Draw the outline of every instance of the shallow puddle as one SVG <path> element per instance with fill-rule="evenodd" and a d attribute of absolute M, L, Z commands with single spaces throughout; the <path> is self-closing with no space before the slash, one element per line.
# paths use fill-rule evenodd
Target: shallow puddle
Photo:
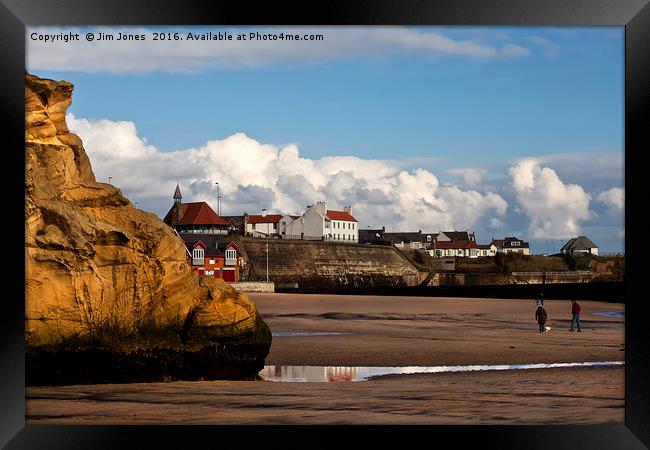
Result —
<path fill-rule="evenodd" d="M 624 311 L 602 311 L 593 313 L 594 315 L 598 315 L 607 317 L 620 318 L 624 318 Z"/>
<path fill-rule="evenodd" d="M 272 337 L 293 337 L 302 336 L 320 336 L 337 335 L 341 335 L 352 334 L 350 333 L 328 332 L 272 332 Z"/>
<path fill-rule="evenodd" d="M 624 365 L 624 361 L 606 361 L 604 362 L 597 362 L 534 364 L 495 365 L 438 366 L 381 367 L 372 367 L 302 366 L 265 366 L 263 370 L 259 372 L 259 376 L 266 381 L 285 382 L 331 382 L 354 381 L 366 381 L 371 377 L 395 374 L 438 373 L 449 372 L 461 372 L 503 370 L 514 370 L 585 367 Z"/>

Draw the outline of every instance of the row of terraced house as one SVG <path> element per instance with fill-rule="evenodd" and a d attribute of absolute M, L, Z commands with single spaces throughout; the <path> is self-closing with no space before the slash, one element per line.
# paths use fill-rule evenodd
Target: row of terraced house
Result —
<path fill-rule="evenodd" d="M 489 244 L 480 244 L 476 242 L 475 233 L 468 230 L 460 231 L 446 231 L 423 233 L 421 229 L 416 232 L 387 232 L 383 226 L 381 229 L 370 229 L 362 230 L 360 236 L 360 243 L 377 244 L 391 244 L 400 249 L 411 249 L 425 252 L 434 257 L 465 257 L 474 258 L 486 256 L 494 256 L 498 253 L 516 253 L 526 255 L 530 255 L 530 244 L 512 235 L 503 239 L 493 239 Z"/>
<path fill-rule="evenodd" d="M 205 202 L 183 203 L 180 188 L 177 184 L 173 197 L 173 205 L 163 219 L 184 241 L 188 257 L 194 269 L 199 275 L 219 277 L 227 281 L 239 281 L 241 267 L 245 263 L 236 244 L 228 236 L 232 233 L 263 238 L 313 240 L 330 242 L 387 245 L 392 245 L 403 250 L 410 249 L 424 252 L 433 257 L 464 257 L 473 258 L 494 256 L 498 253 L 530 255 L 530 244 L 514 236 L 507 236 L 503 239 L 492 239 L 491 243 L 477 244 L 474 232 L 454 230 L 424 233 L 420 229 L 416 232 L 387 232 L 384 226 L 380 229 L 361 229 L 349 206 L 339 210 L 328 209 L 325 202 L 320 201 L 308 206 L 302 215 L 267 214 L 265 209 L 261 214 L 245 214 L 238 216 L 220 216 Z M 569 240 L 561 253 L 586 252 L 597 255 L 598 247 L 586 237 L 582 236 Z"/>

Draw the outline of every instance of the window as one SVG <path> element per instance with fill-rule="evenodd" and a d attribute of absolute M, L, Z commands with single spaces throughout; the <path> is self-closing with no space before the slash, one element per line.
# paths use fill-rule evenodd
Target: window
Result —
<path fill-rule="evenodd" d="M 230 266 L 236 265 L 237 263 L 237 253 L 236 249 L 232 248 L 230 248 L 225 251 L 225 265 Z"/>
<path fill-rule="evenodd" d="M 200 247 L 198 247 L 193 249 L 193 260 L 192 264 L 195 265 L 203 265 L 204 261 L 204 249 Z"/>
<path fill-rule="evenodd" d="M 256 230 L 256 225 L 254 222 L 252 225 L 252 230 Z"/>
<path fill-rule="evenodd" d="M 278 224 L 277 222 L 273 224 L 273 229 L 276 230 L 278 229 Z"/>
<path fill-rule="evenodd" d="M 510 244 L 512 246 L 519 246 L 520 244 L 520 242 L 516 241 L 511 241 Z"/>
<path fill-rule="evenodd" d="M 353 222 L 352 224 L 352 228 L 354 231 L 355 227 L 355 225 Z"/>
<path fill-rule="evenodd" d="M 214 259 L 210 259 L 209 262 L 210 265 L 215 264 L 215 260 Z"/>

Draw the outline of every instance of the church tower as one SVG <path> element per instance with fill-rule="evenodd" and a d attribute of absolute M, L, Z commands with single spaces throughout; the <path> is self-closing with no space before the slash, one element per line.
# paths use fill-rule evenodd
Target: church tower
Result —
<path fill-rule="evenodd" d="M 171 227 L 175 227 L 178 222 L 181 218 L 183 214 L 182 209 L 182 197 L 178 183 L 177 184 L 173 197 L 174 203 L 172 210 Z"/>

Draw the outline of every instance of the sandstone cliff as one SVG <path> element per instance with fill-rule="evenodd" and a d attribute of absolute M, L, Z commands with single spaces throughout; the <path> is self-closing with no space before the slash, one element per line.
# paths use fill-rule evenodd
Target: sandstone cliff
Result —
<path fill-rule="evenodd" d="M 65 114 L 72 100 L 72 84 L 26 75 L 25 233 L 26 283 L 26 348 L 28 356 L 44 349 L 59 351 L 90 347 L 124 355 L 130 352 L 160 349 L 197 353 L 210 347 L 218 353 L 226 347 L 233 358 L 261 369 L 271 341 L 271 332 L 261 319 L 252 301 L 220 280 L 198 278 L 187 264 L 183 242 L 156 215 L 136 209 L 113 185 L 97 182 L 80 139 L 66 128 Z M 241 348 L 243 353 L 237 354 L 236 348 Z"/>

